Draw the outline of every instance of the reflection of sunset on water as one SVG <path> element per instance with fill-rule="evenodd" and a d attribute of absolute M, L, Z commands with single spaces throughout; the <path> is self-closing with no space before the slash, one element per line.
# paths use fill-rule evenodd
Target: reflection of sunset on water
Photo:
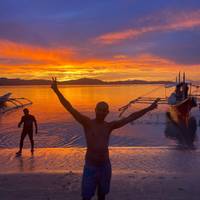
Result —
<path fill-rule="evenodd" d="M 37 146 L 42 147 L 85 146 L 84 134 L 82 128 L 65 109 L 61 106 L 53 92 L 49 86 L 20 86 L 16 87 L 8 86 L 0 89 L 0 93 L 5 93 L 8 91 L 13 93 L 13 97 L 25 97 L 33 101 L 32 105 L 28 107 L 30 111 L 38 120 L 39 132 L 38 136 L 35 137 Z M 159 96 L 161 97 L 165 97 L 165 90 L 163 85 L 131 85 L 85 86 L 64 86 L 59 86 L 65 97 L 71 102 L 74 107 L 82 113 L 94 119 L 94 113 L 97 102 L 102 101 L 108 102 L 110 112 L 106 120 L 109 121 L 120 119 L 118 109 L 133 99 L 146 94 L 156 98 Z M 164 135 L 164 125 L 152 125 L 138 124 L 132 125 L 130 124 L 113 132 L 111 138 L 110 146 L 160 146 L 169 144 Z M 8 113 L 1 117 L 0 126 L 0 130 L 1 136 L 4 141 L 1 145 L 8 147 L 16 147 L 18 144 L 19 135 L 21 130 L 16 127 L 22 115 L 22 108 L 15 111 Z M 164 119 L 164 113 L 166 110 L 166 106 L 162 106 L 160 105 L 158 109 L 145 116 L 140 121 L 156 121 L 156 112 Z M 134 104 L 129 110 L 125 112 L 123 116 L 126 116 L 131 113 L 147 106 L 142 104 Z M 149 94 L 150 90 L 155 92 Z M 152 119 L 151 113 L 155 117 Z M 26 146 L 28 146 L 28 141 L 27 139 Z M 172 89 L 169 89 L 169 94 L 170 92 Z"/>
<path fill-rule="evenodd" d="M 110 106 L 110 112 L 117 112 L 119 108 L 123 105 L 127 103 L 131 100 L 147 93 L 155 88 L 158 88 L 158 90 L 152 93 L 151 96 L 156 98 L 158 96 L 165 96 L 165 91 L 163 85 L 113 85 L 109 86 L 60 86 L 61 91 L 64 95 L 72 104 L 74 106 L 81 111 L 86 112 L 93 113 L 96 105 L 100 101 L 106 101 Z M 0 91 L 2 94 L 9 90 L 14 98 L 20 96 L 25 97 L 32 100 L 33 104 L 30 108 L 35 114 L 39 113 L 39 118 L 45 119 L 48 115 L 48 119 L 51 115 L 57 115 L 57 113 L 65 112 L 64 108 L 60 105 L 56 97 L 53 93 L 49 86 L 20 86 L 16 87 L 8 86 L 0 89 Z M 71 117 L 67 112 L 65 115 Z M 58 115 L 62 121 L 63 117 Z M 140 105 L 136 105 L 136 107 L 141 107 Z"/>

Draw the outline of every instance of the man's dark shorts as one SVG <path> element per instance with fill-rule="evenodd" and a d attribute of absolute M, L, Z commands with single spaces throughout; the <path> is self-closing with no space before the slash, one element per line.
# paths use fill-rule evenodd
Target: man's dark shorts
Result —
<path fill-rule="evenodd" d="M 86 161 L 84 168 L 82 180 L 82 197 L 89 199 L 93 197 L 97 188 L 98 193 L 104 195 L 108 194 L 110 189 L 111 171 L 111 165 L 110 161 L 108 161 L 100 165 L 96 166 L 91 164 Z"/>
<path fill-rule="evenodd" d="M 33 140 L 33 129 L 31 128 L 29 129 L 23 129 L 21 136 L 21 138 L 25 138 L 27 134 L 31 140 L 32 138 Z"/>

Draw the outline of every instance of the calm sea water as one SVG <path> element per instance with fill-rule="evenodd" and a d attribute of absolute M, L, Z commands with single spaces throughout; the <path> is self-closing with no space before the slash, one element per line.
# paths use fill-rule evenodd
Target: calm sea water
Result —
<path fill-rule="evenodd" d="M 6 86 L 0 88 L 0 96 L 8 92 L 12 92 L 12 97 L 25 97 L 31 100 L 34 103 L 28 107 L 30 111 L 37 119 L 39 128 L 39 132 L 37 136 L 35 136 L 35 142 L 37 147 L 58 147 L 85 146 L 85 142 L 83 129 L 61 105 L 56 96 L 50 88 L 49 86 Z M 165 97 L 170 91 L 165 92 L 164 86 L 159 85 L 117 85 L 113 86 L 60 86 L 60 90 L 76 109 L 92 118 L 94 117 L 94 110 L 95 106 L 98 101 L 106 101 L 110 106 L 110 113 L 107 118 L 107 121 L 119 119 L 119 113 L 118 109 L 122 106 L 126 104 L 131 100 L 137 97 L 145 95 L 155 97 Z M 165 113 L 167 110 L 167 106 L 159 106 L 158 109 L 145 116 L 133 124 L 130 124 L 113 132 L 110 139 L 110 146 L 165 146 L 174 145 L 176 142 L 166 138 L 164 133 L 166 128 L 165 121 Z M 17 128 L 17 125 L 23 114 L 21 109 L 19 109 L 0 116 L 0 147 L 17 147 L 19 142 L 21 129 Z M 123 115 L 125 116 L 148 105 L 134 105 Z M 25 147 L 29 146 L 28 136 L 25 142 Z M 147 93 L 154 90 L 151 94 Z M 197 137 L 199 132 L 197 128 Z"/>

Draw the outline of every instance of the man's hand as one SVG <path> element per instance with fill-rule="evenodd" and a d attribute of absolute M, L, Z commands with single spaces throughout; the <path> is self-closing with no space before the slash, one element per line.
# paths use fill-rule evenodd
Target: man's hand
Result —
<path fill-rule="evenodd" d="M 56 77 L 52 77 L 52 81 L 51 88 L 56 92 L 58 90 L 57 83 L 57 78 Z"/>
<path fill-rule="evenodd" d="M 157 108 L 158 104 L 158 103 L 160 100 L 160 98 L 157 98 L 149 107 L 150 110 L 153 110 Z"/>
<path fill-rule="evenodd" d="M 23 123 L 22 118 L 21 120 L 18 124 L 18 128 L 20 128 L 22 123 Z"/>

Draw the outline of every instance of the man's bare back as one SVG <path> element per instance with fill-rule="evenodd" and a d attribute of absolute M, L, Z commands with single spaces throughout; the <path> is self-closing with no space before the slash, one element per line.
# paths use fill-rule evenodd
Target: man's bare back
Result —
<path fill-rule="evenodd" d="M 82 114 L 74 108 L 71 104 L 62 94 L 57 87 L 57 83 L 56 78 L 53 78 L 52 86 L 51 86 L 54 91 L 59 99 L 61 103 L 65 108 L 83 127 L 87 145 L 87 150 L 85 158 L 86 162 L 84 169 L 82 185 L 82 193 L 83 199 L 91 199 L 94 194 L 97 186 L 98 188 L 98 199 L 105 199 L 105 195 L 109 192 L 110 181 L 111 175 L 111 169 L 109 157 L 109 152 L 108 148 L 109 144 L 109 139 L 111 132 L 115 129 L 122 127 L 127 124 L 141 117 L 146 113 L 156 108 L 157 106 L 158 99 L 146 108 L 132 114 L 125 118 L 118 120 L 110 122 L 106 122 L 105 119 L 109 112 L 109 105 L 105 102 L 101 102 L 97 103 L 95 110 L 96 118 L 92 119 Z M 99 177 L 96 180 L 95 177 Z"/>
<path fill-rule="evenodd" d="M 108 150 L 109 140 L 110 134 L 112 130 L 111 123 L 105 122 L 99 122 L 94 119 L 93 120 L 89 120 L 87 125 L 85 127 L 84 125 L 84 130 L 86 139 L 87 147 L 86 160 L 91 163 L 96 165 L 100 164 L 109 160 L 109 154 Z"/>

